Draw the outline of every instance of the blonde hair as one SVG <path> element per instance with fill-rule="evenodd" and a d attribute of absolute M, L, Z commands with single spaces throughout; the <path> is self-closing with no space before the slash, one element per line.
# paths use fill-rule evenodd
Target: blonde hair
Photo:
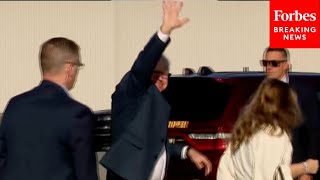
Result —
<path fill-rule="evenodd" d="M 238 150 L 242 143 L 248 142 L 251 137 L 256 133 L 261 130 L 266 130 L 267 127 L 271 135 L 280 135 L 284 133 L 291 134 L 292 129 L 296 127 L 301 123 L 302 119 L 301 111 L 298 104 L 296 94 L 294 90 L 290 88 L 288 84 L 283 82 L 276 79 L 270 79 L 268 78 L 263 81 L 254 94 L 249 102 L 244 108 L 240 114 L 235 124 L 231 138 L 231 149 L 233 154 Z M 280 128 L 280 133 L 276 134 L 278 128 Z"/>

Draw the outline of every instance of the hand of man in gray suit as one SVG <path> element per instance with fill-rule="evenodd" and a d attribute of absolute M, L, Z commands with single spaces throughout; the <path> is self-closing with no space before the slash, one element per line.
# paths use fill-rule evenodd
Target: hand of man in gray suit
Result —
<path fill-rule="evenodd" d="M 189 19 L 187 18 L 180 18 L 179 15 L 183 5 L 183 1 L 181 0 L 164 0 L 162 5 L 163 11 L 163 22 L 160 29 L 162 33 L 169 35 L 170 35 L 171 31 L 177 28 L 181 27 L 189 21 Z"/>
<path fill-rule="evenodd" d="M 212 164 L 210 160 L 204 155 L 195 149 L 194 148 L 190 148 L 187 152 L 187 156 L 190 160 L 190 161 L 194 163 L 198 169 L 204 169 L 205 171 L 205 176 L 209 175 L 211 173 L 212 169 Z"/>

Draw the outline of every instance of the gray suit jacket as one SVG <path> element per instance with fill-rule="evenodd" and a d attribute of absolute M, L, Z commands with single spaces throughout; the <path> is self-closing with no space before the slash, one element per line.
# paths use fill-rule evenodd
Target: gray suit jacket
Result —
<path fill-rule="evenodd" d="M 112 143 L 110 150 L 101 160 L 101 164 L 122 178 L 132 180 L 145 180 L 149 177 L 161 150 L 165 145 L 168 155 L 179 156 L 183 146 L 171 145 L 167 144 L 167 127 L 170 110 L 170 106 L 156 87 L 150 80 L 151 76 L 156 65 L 167 45 L 161 41 L 155 33 L 138 57 L 131 69 L 123 78 L 116 88 L 116 90 L 112 96 L 112 121 L 111 125 Z"/>

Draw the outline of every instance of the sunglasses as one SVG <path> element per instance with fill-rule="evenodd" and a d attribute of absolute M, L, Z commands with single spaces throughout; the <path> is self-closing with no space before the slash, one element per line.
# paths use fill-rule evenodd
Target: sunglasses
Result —
<path fill-rule="evenodd" d="M 267 67 L 268 65 L 272 67 L 279 67 L 281 63 L 288 61 L 286 60 L 260 60 L 261 67 L 262 66 Z"/>

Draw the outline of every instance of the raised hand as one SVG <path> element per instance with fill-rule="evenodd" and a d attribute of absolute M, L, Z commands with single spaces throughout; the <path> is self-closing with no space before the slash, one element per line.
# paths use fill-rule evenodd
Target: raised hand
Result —
<path fill-rule="evenodd" d="M 163 0 L 163 5 L 162 3 L 163 11 L 163 21 L 160 29 L 162 33 L 167 34 L 169 35 L 174 29 L 182 27 L 185 24 L 190 20 L 187 18 L 180 18 L 179 15 L 183 6 L 183 0 Z"/>

